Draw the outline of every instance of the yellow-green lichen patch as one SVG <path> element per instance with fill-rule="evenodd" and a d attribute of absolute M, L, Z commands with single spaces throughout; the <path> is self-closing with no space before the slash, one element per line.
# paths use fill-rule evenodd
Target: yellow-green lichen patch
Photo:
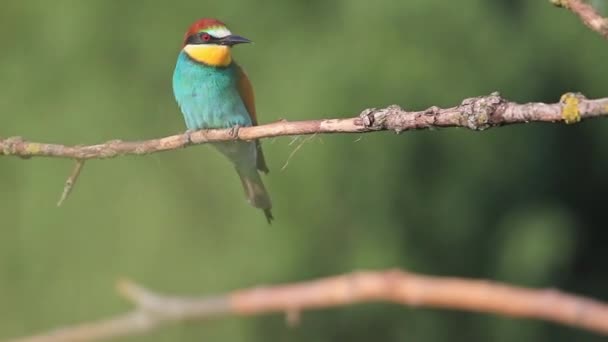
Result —
<path fill-rule="evenodd" d="M 580 113 L 578 106 L 579 102 L 579 98 L 573 93 L 566 93 L 561 97 L 560 101 L 563 105 L 562 112 L 562 118 L 566 124 L 571 124 L 579 122 L 581 120 Z"/>
<path fill-rule="evenodd" d="M 39 153 L 41 151 L 41 147 L 40 144 L 34 143 L 30 143 L 26 146 L 25 150 L 26 154 L 30 155 L 34 155 Z"/>

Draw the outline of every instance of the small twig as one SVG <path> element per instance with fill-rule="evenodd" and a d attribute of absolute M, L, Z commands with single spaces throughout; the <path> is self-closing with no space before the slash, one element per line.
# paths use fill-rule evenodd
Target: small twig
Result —
<path fill-rule="evenodd" d="M 56 206 L 61 206 L 67 198 L 71 192 L 80 174 L 85 162 L 86 161 L 82 159 L 77 159 L 74 167 L 70 175 L 66 181 L 64 187 L 63 191 L 59 200 Z"/>
<path fill-rule="evenodd" d="M 280 171 L 284 171 L 286 169 L 289 164 L 291 160 L 304 144 L 312 139 L 317 135 L 313 134 L 306 138 L 307 139 L 302 139 L 299 144 L 295 147 L 289 155 L 284 164 L 281 168 Z M 290 146 L 291 144 L 300 139 L 295 139 L 289 144 Z"/>
<path fill-rule="evenodd" d="M 420 129 L 451 127 L 460 127 L 476 130 L 483 130 L 503 125 L 533 122 L 560 122 L 573 123 L 585 119 L 608 116 L 608 98 L 590 100 L 579 94 L 567 93 L 560 102 L 552 104 L 536 103 L 519 104 L 505 100 L 497 92 L 491 95 L 465 99 L 459 106 L 443 109 L 434 107 L 421 111 L 407 111 L 397 106 L 391 106 L 381 109 L 367 109 L 356 117 L 340 119 L 327 119 L 291 122 L 283 121 L 252 127 L 240 127 L 237 139 L 250 140 L 281 136 L 307 135 L 325 133 L 366 133 L 380 131 L 392 131 L 399 132 Z M 0 139 L 0 156 L 41 157 L 51 157 L 77 159 L 102 159 L 128 155 L 141 155 L 177 149 L 193 145 L 219 141 L 230 141 L 235 139 L 233 129 L 205 130 L 142 141 L 112 141 L 102 144 L 86 146 L 71 146 L 31 142 L 16 137 Z"/>
<path fill-rule="evenodd" d="M 582 21 L 586 26 L 600 34 L 605 38 L 608 39 L 608 19 L 602 17 L 593 6 L 582 0 L 550 0 L 554 5 L 568 9 L 580 17 Z"/>
<path fill-rule="evenodd" d="M 287 315 L 287 322 L 297 325 L 302 311 L 341 306 L 365 302 L 390 302 L 407 306 L 451 309 L 498 314 L 505 316 L 545 320 L 608 335 L 608 304 L 583 297 L 567 294 L 554 289 L 528 289 L 490 281 L 443 277 L 434 277 L 394 270 L 380 272 L 360 272 L 293 284 L 247 289 L 213 297 L 177 297 L 158 294 L 129 281 L 119 282 L 119 293 L 137 307 L 131 312 L 100 321 L 72 326 L 30 337 L 15 339 L 9 342 L 42 342 L 93 341 L 121 337 L 148 332 L 171 322 L 187 320 L 203 320 L 213 317 L 231 315 L 253 315 L 269 313 L 282 313 Z"/>

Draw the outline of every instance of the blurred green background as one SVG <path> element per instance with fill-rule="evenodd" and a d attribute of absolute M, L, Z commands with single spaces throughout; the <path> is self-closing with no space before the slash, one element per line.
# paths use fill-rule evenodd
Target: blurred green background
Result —
<path fill-rule="evenodd" d="M 263 143 L 271 172 L 265 180 L 274 200 L 275 223 L 268 227 L 261 213 L 248 206 L 231 165 L 206 145 L 147 156 L 88 162 L 71 198 L 59 209 L 55 205 L 73 164 L 72 160 L 0 158 L 0 340 L 123 312 L 131 308 L 113 292 L 114 281 L 126 275 L 156 290 L 179 294 L 212 294 L 257 285 L 304 280 L 357 270 L 399 267 L 427 274 L 488 278 L 524 286 L 551 286 L 608 301 L 608 257 L 606 219 L 608 120 L 595 120 L 572 126 L 540 124 L 510 126 L 479 133 L 461 129 L 409 132 L 399 136 L 389 133 L 266 139 Z M 185 129 L 171 90 L 171 76 L 184 31 L 197 17 L 219 17 L 235 32 L 255 40 L 254 45 L 236 47 L 235 54 L 254 82 L 260 122 L 355 116 L 364 108 L 398 104 L 410 109 L 456 105 L 464 98 L 499 91 L 510 100 L 556 102 L 564 91 L 581 91 L 589 97 L 607 97 L 608 42 L 587 28 L 570 12 L 552 7 L 547 1 L 343 0 L 178 1 L 58 0 L 53 2 L 31 0 L 3 2 L 0 12 L 0 80 L 0 135 L 67 144 L 90 144 L 115 139 L 134 140 L 172 135 Z M 547 323 L 476 314 L 403 307 L 386 304 L 367 304 L 305 313 L 300 327 L 287 328 L 281 315 L 223 319 L 175 325 L 129 341 L 601 341 L 597 335 Z M 288 157 L 304 141 L 294 157 Z"/>

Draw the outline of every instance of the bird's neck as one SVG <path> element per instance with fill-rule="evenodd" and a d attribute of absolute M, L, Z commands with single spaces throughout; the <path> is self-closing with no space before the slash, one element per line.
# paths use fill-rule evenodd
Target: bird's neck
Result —
<path fill-rule="evenodd" d="M 232 60 L 230 49 L 228 46 L 218 45 L 203 45 L 186 45 L 183 49 L 186 54 L 193 60 L 200 63 L 211 66 L 216 67 L 225 67 L 231 64 Z"/>

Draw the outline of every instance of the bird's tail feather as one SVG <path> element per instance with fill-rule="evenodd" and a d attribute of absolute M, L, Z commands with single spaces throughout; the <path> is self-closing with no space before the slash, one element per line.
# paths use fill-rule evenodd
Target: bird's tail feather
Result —
<path fill-rule="evenodd" d="M 249 170 L 236 167 L 236 169 L 242 182 L 243 188 L 248 201 L 253 206 L 263 210 L 269 225 L 273 219 L 271 211 L 272 206 L 270 197 L 257 170 L 255 169 Z"/>

